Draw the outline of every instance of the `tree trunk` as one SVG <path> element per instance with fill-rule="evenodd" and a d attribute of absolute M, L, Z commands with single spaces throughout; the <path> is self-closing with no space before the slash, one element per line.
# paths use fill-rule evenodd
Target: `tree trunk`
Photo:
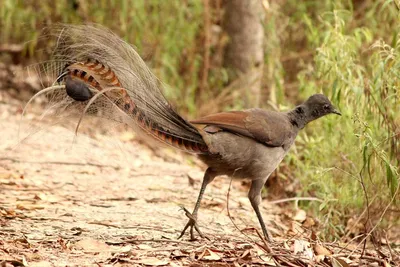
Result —
<path fill-rule="evenodd" d="M 264 42 L 264 31 L 263 27 L 264 11 L 261 0 L 227 0 L 225 9 L 224 24 L 224 29 L 229 36 L 229 40 L 224 57 L 224 64 L 229 70 L 231 81 L 239 77 L 240 87 L 245 89 L 244 105 L 249 106 L 258 106 L 260 102 L 262 74 L 263 73 L 264 57 L 263 40 Z"/>

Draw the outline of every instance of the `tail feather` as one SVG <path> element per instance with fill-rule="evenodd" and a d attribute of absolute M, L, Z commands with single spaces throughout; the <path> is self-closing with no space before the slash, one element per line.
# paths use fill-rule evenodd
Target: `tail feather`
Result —
<path fill-rule="evenodd" d="M 125 42 L 112 32 L 99 26 L 91 25 L 64 25 L 56 29 L 57 43 L 53 56 L 54 60 L 58 65 L 64 63 L 66 67 L 60 72 L 64 74 L 59 77 L 57 81 L 66 86 L 66 93 L 77 102 L 88 100 L 92 95 L 104 93 L 104 97 L 121 111 L 124 116 L 111 114 L 116 109 L 107 109 L 103 101 L 89 101 L 95 110 L 102 109 L 102 116 L 124 122 L 136 129 L 164 143 L 183 150 L 194 153 L 207 153 L 208 149 L 200 134 L 196 128 L 180 116 L 171 106 L 161 92 L 162 84 L 153 74 L 132 46 Z M 82 104 L 77 103 L 76 107 L 82 108 Z M 110 88 L 115 88 L 115 90 L 104 90 Z"/>

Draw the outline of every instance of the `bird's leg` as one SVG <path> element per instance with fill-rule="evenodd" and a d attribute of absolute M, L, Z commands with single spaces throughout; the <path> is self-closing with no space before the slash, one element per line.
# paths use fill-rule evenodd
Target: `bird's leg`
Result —
<path fill-rule="evenodd" d="M 192 213 L 191 213 L 187 210 L 184 208 L 185 213 L 189 220 L 188 222 L 182 231 L 178 239 L 182 237 L 189 226 L 190 228 L 190 232 L 191 240 L 195 240 L 194 236 L 194 232 L 193 229 L 195 229 L 203 239 L 204 237 L 197 224 L 197 213 L 200 206 L 200 203 L 207 185 L 212 182 L 215 177 L 216 177 L 217 173 L 210 168 L 208 168 L 205 173 L 203 179 L 200 191 L 197 200 L 196 204 Z"/>
<path fill-rule="evenodd" d="M 261 191 L 265 183 L 265 179 L 261 179 L 257 180 L 253 180 L 251 186 L 250 190 L 248 194 L 248 197 L 253 208 L 256 214 L 261 227 L 263 232 L 264 237 L 268 242 L 272 242 L 272 237 L 267 230 L 262 216 L 259 209 L 259 205 L 261 202 Z"/>

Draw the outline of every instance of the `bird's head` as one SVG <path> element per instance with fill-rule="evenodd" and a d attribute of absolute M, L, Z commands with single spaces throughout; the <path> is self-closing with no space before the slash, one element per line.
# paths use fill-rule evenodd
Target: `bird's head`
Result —
<path fill-rule="evenodd" d="M 323 116 L 330 114 L 334 114 L 341 115 L 341 113 L 335 108 L 331 102 L 325 95 L 321 94 L 314 94 L 307 99 L 304 103 L 296 107 L 293 112 L 296 123 L 302 128 L 308 123 Z"/>
<path fill-rule="evenodd" d="M 306 108 L 306 109 L 308 117 L 312 119 L 310 121 L 314 120 L 326 115 L 330 114 L 334 114 L 341 115 L 341 113 L 335 108 L 331 102 L 325 95 L 321 94 L 315 94 L 311 96 L 304 102 L 303 106 Z"/>

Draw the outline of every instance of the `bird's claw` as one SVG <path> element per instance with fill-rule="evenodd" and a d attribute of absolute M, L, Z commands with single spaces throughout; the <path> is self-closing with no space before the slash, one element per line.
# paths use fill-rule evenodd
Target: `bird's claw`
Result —
<path fill-rule="evenodd" d="M 203 235 L 197 224 L 197 215 L 195 214 L 190 213 L 186 208 L 182 207 L 182 208 L 185 212 L 185 214 L 189 219 L 189 220 L 182 231 L 179 237 L 177 238 L 179 239 L 185 234 L 186 230 L 190 227 L 190 241 L 194 241 L 197 240 L 194 235 L 194 229 L 198 233 L 201 238 L 205 238 L 208 239 L 207 237 Z"/>

